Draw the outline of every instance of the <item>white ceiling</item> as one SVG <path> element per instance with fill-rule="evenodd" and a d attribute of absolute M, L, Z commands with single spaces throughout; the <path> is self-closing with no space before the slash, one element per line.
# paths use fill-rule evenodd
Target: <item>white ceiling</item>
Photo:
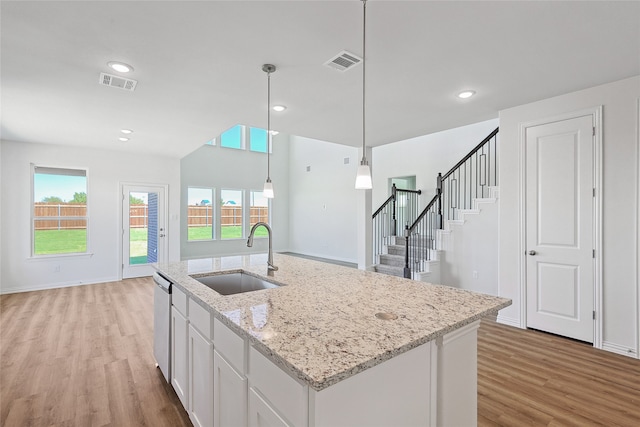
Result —
<path fill-rule="evenodd" d="M 354 146 L 362 144 L 362 69 L 360 65 L 342 74 L 322 64 L 344 49 L 362 55 L 362 1 L 85 1 L 1 1 L 1 138 L 5 140 L 96 147 L 134 152 L 153 151 L 163 155 L 182 157 L 236 123 L 266 128 L 266 74 L 260 69 L 264 63 L 274 63 L 278 69 L 272 76 L 272 103 L 289 107 L 284 113 L 272 113 L 272 128 L 287 133 Z M 640 74 L 640 2 L 521 2 L 393 1 L 371 0 L 367 4 L 367 145 L 375 146 L 497 117 L 502 109 Z M 130 63 L 136 70 L 127 76 L 139 82 L 134 92 L 97 85 L 100 72 L 109 72 L 107 61 Z M 478 94 L 469 100 L 456 99 L 456 92 L 470 88 Z M 117 141 L 121 127 L 135 130 L 127 143 Z"/>

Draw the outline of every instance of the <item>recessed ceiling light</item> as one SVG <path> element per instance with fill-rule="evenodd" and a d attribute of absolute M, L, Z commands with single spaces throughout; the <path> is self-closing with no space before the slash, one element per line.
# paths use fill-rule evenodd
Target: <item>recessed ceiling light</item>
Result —
<path fill-rule="evenodd" d="M 125 134 L 129 134 L 133 133 L 133 131 L 129 129 L 121 129 L 121 133 Z"/>
<path fill-rule="evenodd" d="M 107 64 L 107 65 L 114 70 L 118 72 L 125 73 L 127 73 L 133 71 L 133 67 L 127 64 L 119 62 L 112 61 Z"/>
<path fill-rule="evenodd" d="M 476 92 L 472 90 L 467 90 L 460 92 L 457 96 L 462 99 L 466 99 L 472 97 Z"/>
<path fill-rule="evenodd" d="M 118 139 L 123 142 L 125 142 L 129 140 L 129 138 L 123 137 L 119 137 Z"/>
<path fill-rule="evenodd" d="M 286 110 L 287 107 L 282 105 L 276 105 L 272 107 L 274 111 L 278 112 L 282 112 L 282 111 Z"/>

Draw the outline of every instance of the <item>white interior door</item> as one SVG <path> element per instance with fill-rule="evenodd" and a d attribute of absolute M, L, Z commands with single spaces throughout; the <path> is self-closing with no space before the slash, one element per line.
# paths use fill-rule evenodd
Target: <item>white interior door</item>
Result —
<path fill-rule="evenodd" d="M 589 342 L 594 340 L 594 224 L 594 131 L 593 116 L 588 115 L 580 117 L 528 127 L 525 134 L 526 156 L 526 275 L 527 327 L 538 329 Z"/>
<path fill-rule="evenodd" d="M 166 262 L 167 250 L 166 225 L 166 188 L 162 186 L 136 185 L 122 185 L 122 223 L 123 227 L 122 234 L 122 277 L 127 278 L 149 276 L 155 271 L 151 264 L 158 262 Z"/>

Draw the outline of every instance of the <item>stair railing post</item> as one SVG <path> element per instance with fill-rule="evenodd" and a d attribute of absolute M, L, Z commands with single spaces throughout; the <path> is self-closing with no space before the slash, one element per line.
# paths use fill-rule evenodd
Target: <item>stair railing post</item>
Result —
<path fill-rule="evenodd" d="M 396 207 L 396 199 L 397 201 L 396 194 L 396 187 L 395 183 L 393 184 L 392 185 L 391 194 L 393 199 L 392 200 L 392 236 L 397 236 L 397 228 Z"/>
<path fill-rule="evenodd" d="M 404 278 L 411 278 L 411 270 L 409 266 L 409 237 L 410 233 L 408 225 L 405 225 L 404 238 L 405 236 L 405 259 L 404 274 Z"/>
<path fill-rule="evenodd" d="M 443 228 L 442 205 L 442 184 L 443 186 L 442 178 L 442 174 L 438 172 L 437 181 L 437 187 L 438 203 L 437 222 L 438 222 L 437 226 L 440 230 L 441 229 Z"/>

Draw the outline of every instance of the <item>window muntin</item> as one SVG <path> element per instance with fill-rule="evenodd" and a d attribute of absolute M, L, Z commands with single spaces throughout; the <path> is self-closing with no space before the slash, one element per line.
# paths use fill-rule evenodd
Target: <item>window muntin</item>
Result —
<path fill-rule="evenodd" d="M 220 215 L 221 231 L 221 239 L 239 239 L 244 237 L 243 228 L 243 190 L 223 189 L 221 191 Z"/>
<path fill-rule="evenodd" d="M 33 166 L 32 252 L 33 256 L 86 253 L 88 244 L 87 234 L 88 222 L 87 197 L 87 175 L 86 170 Z"/>
<path fill-rule="evenodd" d="M 244 140 L 243 136 L 244 132 L 244 126 L 240 125 L 236 125 L 221 134 L 220 139 L 220 145 L 221 147 L 237 149 L 244 149 Z"/>
<path fill-rule="evenodd" d="M 249 146 L 251 151 L 259 152 L 263 153 L 267 153 L 267 145 L 268 147 L 267 138 L 267 130 L 260 128 L 249 127 Z"/>
<path fill-rule="evenodd" d="M 269 212 L 269 199 L 264 196 L 262 191 L 250 191 L 250 222 L 249 226 L 253 227 L 256 223 L 261 222 L 270 223 Z M 259 237 L 263 237 L 267 236 L 267 230 L 263 227 L 259 227 L 255 232 L 254 236 Z"/>
<path fill-rule="evenodd" d="M 214 213 L 215 206 L 214 201 L 215 190 L 211 188 L 188 187 L 187 204 L 187 241 L 206 240 L 211 240 L 215 238 L 214 229 L 214 222 L 215 218 Z"/>

